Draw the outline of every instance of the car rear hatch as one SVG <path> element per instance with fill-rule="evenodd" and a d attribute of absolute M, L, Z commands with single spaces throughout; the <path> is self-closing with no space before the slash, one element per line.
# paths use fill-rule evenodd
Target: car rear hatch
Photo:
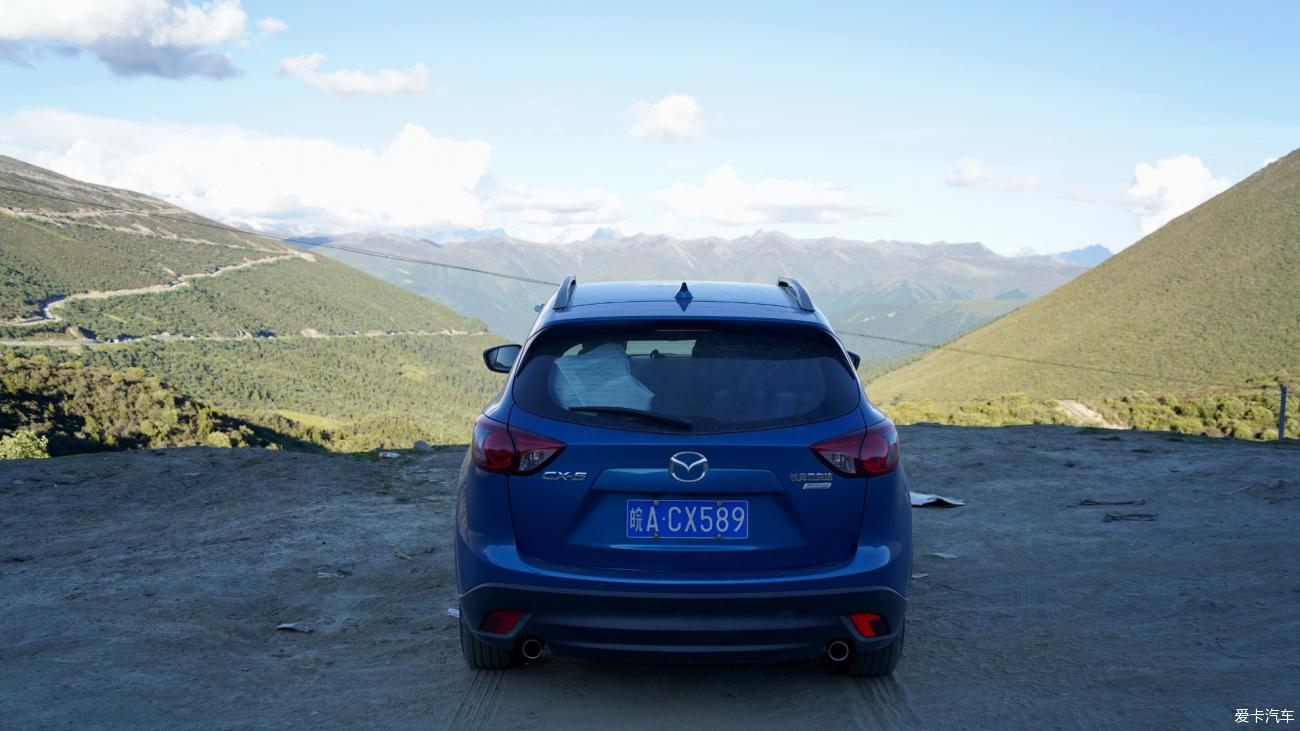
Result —
<path fill-rule="evenodd" d="M 510 429 L 564 443 L 556 458 L 531 474 L 509 476 L 509 492 L 516 540 L 522 556 L 549 563 L 608 570 L 770 572 L 836 563 L 851 558 L 860 530 L 867 481 L 836 475 L 810 448 L 817 442 L 862 429 L 861 390 L 836 340 L 818 327 L 693 322 L 574 327 L 541 335 L 530 345 L 514 381 Z"/>

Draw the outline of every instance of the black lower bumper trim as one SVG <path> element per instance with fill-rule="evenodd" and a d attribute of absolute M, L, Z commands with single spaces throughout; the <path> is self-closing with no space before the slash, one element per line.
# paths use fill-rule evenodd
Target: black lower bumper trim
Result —
<path fill-rule="evenodd" d="M 490 584 L 476 587 L 461 597 L 461 612 L 468 626 L 483 642 L 502 647 L 515 646 L 525 635 L 543 639 L 556 655 L 644 660 L 727 661 L 794 659 L 820 656 L 831 641 L 844 640 L 856 651 L 875 649 L 888 644 L 903 625 L 907 599 L 887 587 L 826 591 L 718 594 L 646 593 L 582 591 Z M 494 635 L 475 630 L 492 609 L 518 609 L 527 614 L 509 635 Z M 875 638 L 862 638 L 853 628 L 847 616 L 855 612 L 876 612 L 886 619 L 891 634 Z"/>

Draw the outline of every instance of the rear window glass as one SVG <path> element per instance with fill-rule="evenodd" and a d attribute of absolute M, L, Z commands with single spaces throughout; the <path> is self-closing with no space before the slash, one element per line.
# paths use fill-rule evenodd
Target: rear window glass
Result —
<path fill-rule="evenodd" d="M 645 431 L 713 433 L 762 429 L 803 424 L 841 416 L 857 406 L 861 391 L 838 342 L 823 330 L 805 326 L 692 321 L 687 323 L 620 324 L 616 326 L 570 325 L 547 329 L 530 345 L 514 381 L 513 396 L 518 407 L 544 417 L 599 426 Z"/>

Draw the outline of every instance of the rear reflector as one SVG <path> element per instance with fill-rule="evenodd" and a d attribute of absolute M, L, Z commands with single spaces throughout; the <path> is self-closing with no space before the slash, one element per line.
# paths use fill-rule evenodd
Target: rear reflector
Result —
<path fill-rule="evenodd" d="M 859 634 L 866 638 L 873 638 L 888 635 L 889 631 L 887 621 L 877 613 L 855 613 L 850 615 L 850 620 Z"/>
<path fill-rule="evenodd" d="M 523 617 L 524 612 L 517 610 L 507 610 L 497 609 L 490 612 L 484 620 L 481 626 L 482 631 L 494 634 L 509 634 Z"/>

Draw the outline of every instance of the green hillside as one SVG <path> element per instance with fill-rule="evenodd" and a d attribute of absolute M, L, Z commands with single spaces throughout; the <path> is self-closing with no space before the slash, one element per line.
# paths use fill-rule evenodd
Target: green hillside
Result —
<path fill-rule="evenodd" d="M 1097 267 L 1051 293 L 953 342 L 954 350 L 934 351 L 869 383 L 869 393 L 881 403 L 904 401 L 963 402 L 1021 393 L 1033 398 L 1097 398 L 1147 392 L 1185 392 L 1300 375 L 1300 151 L 1296 151 L 1173 221 Z M 1001 354 L 1017 358 L 1075 364 L 1126 373 L 1074 369 L 972 353 Z"/>
<path fill-rule="evenodd" d="M 26 359 L 4 354 L 0 360 L 0 436 L 26 432 L 45 439 L 52 455 L 109 449 L 206 445 L 223 447 L 242 446 L 311 447 L 311 443 L 294 437 L 292 431 L 308 438 L 319 436 L 299 429 L 288 419 L 268 417 L 260 425 L 199 403 L 138 370 L 115 372 L 74 362 L 59 362 L 41 355 Z"/>
<path fill-rule="evenodd" d="M 334 433 L 322 441 L 339 449 L 408 444 L 414 439 L 462 442 L 478 409 L 500 385 L 500 378 L 482 369 L 479 350 L 501 341 L 480 322 L 328 258 L 262 237 L 212 228 L 205 219 L 147 196 L 79 182 L 10 158 L 0 157 L 0 186 L 46 194 L 0 191 L 0 341 L 10 353 L 27 357 L 43 354 L 58 362 L 102 366 L 118 371 L 135 368 L 199 402 L 241 418 L 260 419 L 271 411 L 291 415 L 303 426 L 330 424 Z M 156 215 L 136 215 L 56 198 L 71 199 Z"/>
<path fill-rule="evenodd" d="M 242 415 L 288 412 L 304 424 L 337 424 L 330 446 L 341 449 L 364 449 L 384 445 L 409 447 L 416 438 L 436 443 L 466 443 L 472 422 L 485 403 L 501 388 L 503 378 L 482 368 L 481 351 L 502 341 L 494 335 L 452 337 L 401 336 L 376 338 L 164 342 L 143 342 L 125 346 L 88 349 L 77 359 L 121 371 L 135 366 L 189 394 Z"/>
<path fill-rule="evenodd" d="M 448 330 L 483 332 L 482 324 L 454 313 L 437 304 L 375 280 L 362 284 L 357 278 L 368 276 L 328 258 L 320 257 L 310 261 L 295 258 L 218 277 L 194 281 L 190 286 L 162 293 L 98 300 L 83 300 L 72 303 L 58 313 L 67 324 L 93 330 L 100 339 L 168 332 L 172 334 L 230 336 L 243 332 L 297 336 L 305 328 L 324 334 L 347 334 L 352 332 L 421 330 L 429 332 Z"/>

